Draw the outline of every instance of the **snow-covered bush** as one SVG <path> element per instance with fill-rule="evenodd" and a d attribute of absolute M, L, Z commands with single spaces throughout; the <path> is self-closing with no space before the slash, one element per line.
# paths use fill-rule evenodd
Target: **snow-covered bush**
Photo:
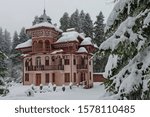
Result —
<path fill-rule="evenodd" d="M 43 84 L 40 84 L 39 89 L 40 89 L 40 93 L 44 92 L 43 91 Z"/>
<path fill-rule="evenodd" d="M 62 90 L 64 93 L 65 89 L 65 85 L 62 86 Z"/>
<path fill-rule="evenodd" d="M 34 91 L 30 89 L 29 88 L 26 92 L 25 90 L 25 93 L 28 97 L 33 96 L 34 96 Z"/>
<path fill-rule="evenodd" d="M 53 91 L 56 91 L 56 84 L 54 84 L 53 87 Z"/>
<path fill-rule="evenodd" d="M 83 88 L 85 88 L 86 85 L 86 81 L 83 81 L 82 84 L 83 84 Z"/>
<path fill-rule="evenodd" d="M 5 96 L 9 93 L 9 89 L 5 88 L 3 92 L 3 96 Z"/>
<path fill-rule="evenodd" d="M 35 91 L 35 85 L 33 84 L 31 84 L 31 89 Z"/>
<path fill-rule="evenodd" d="M 6 96 L 9 92 L 9 90 L 7 88 L 0 86 L 0 96 Z"/>
<path fill-rule="evenodd" d="M 5 83 L 3 79 L 3 78 L 0 77 L 0 96 L 5 96 L 9 93 L 9 89 L 7 88 Z"/>
<path fill-rule="evenodd" d="M 49 89 L 52 85 L 50 82 L 48 85 L 48 87 Z"/>
<path fill-rule="evenodd" d="M 40 84 L 40 90 L 44 89 L 43 88 L 43 84 Z"/>
<path fill-rule="evenodd" d="M 73 83 L 71 82 L 70 81 L 69 88 L 72 89 Z"/>

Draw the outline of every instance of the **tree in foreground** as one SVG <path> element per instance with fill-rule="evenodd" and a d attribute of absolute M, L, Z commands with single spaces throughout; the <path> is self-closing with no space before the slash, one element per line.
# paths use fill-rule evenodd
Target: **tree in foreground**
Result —
<path fill-rule="evenodd" d="M 108 61 L 106 66 L 105 69 L 105 77 L 107 77 L 107 81 L 105 83 L 106 91 L 110 94 L 110 98 L 119 99 L 150 99 L 150 1 L 148 0 L 118 0 L 114 8 L 107 21 L 107 24 L 105 29 L 107 40 L 102 43 L 100 47 L 100 50 L 101 56 L 105 55 L 109 55 Z"/>

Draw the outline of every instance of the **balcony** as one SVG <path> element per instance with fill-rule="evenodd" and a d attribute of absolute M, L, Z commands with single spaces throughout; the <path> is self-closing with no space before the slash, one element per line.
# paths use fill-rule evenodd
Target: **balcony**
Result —
<path fill-rule="evenodd" d="M 51 65 L 47 66 L 41 65 L 39 66 L 32 66 L 26 67 L 26 71 L 38 71 L 51 70 L 64 70 L 64 66 L 62 65 Z"/>
<path fill-rule="evenodd" d="M 77 65 L 77 69 L 80 69 L 78 70 L 83 69 L 88 69 L 88 66 L 86 65 Z"/>

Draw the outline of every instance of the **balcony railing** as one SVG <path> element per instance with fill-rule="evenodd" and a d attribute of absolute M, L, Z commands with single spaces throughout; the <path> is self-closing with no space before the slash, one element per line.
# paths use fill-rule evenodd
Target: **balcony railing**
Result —
<path fill-rule="evenodd" d="M 47 66 L 42 65 L 38 66 L 32 66 L 26 67 L 26 71 L 36 71 L 49 70 L 64 70 L 64 65 L 51 65 Z"/>
<path fill-rule="evenodd" d="M 87 69 L 89 67 L 86 65 L 77 65 L 77 69 Z"/>

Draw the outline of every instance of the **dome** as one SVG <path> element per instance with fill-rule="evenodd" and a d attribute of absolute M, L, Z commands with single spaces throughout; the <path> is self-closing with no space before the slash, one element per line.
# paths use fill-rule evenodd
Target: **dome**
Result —
<path fill-rule="evenodd" d="M 40 17 L 36 16 L 33 22 L 33 25 L 45 22 L 51 23 L 51 18 L 50 17 L 46 15 L 46 10 L 44 8 L 44 11 L 42 15 Z"/>

